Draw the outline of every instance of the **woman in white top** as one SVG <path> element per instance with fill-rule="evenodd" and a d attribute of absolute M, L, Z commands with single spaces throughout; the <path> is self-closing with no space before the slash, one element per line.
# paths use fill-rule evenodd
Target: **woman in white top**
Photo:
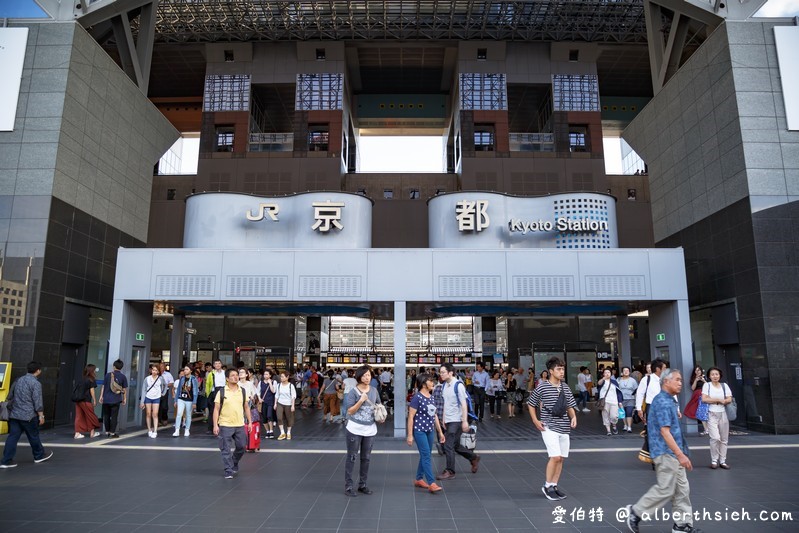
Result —
<path fill-rule="evenodd" d="M 275 395 L 274 406 L 277 416 L 277 422 L 280 430 L 280 434 L 277 440 L 291 440 L 291 429 L 294 423 L 295 400 L 297 396 L 296 389 L 289 381 L 288 371 L 282 370 L 279 375 L 280 382 L 277 387 Z M 286 423 L 284 426 L 284 418 Z M 287 433 L 284 428 L 287 428 Z"/>
<path fill-rule="evenodd" d="M 607 436 L 617 435 L 618 431 L 617 427 L 619 406 L 618 396 L 621 392 L 616 381 L 612 376 L 611 370 L 607 367 L 603 372 L 603 377 L 596 384 L 600 387 L 599 394 L 600 403 L 604 399 L 604 406 L 601 412 L 603 423 L 607 431 Z"/>
<path fill-rule="evenodd" d="M 708 410 L 707 431 L 710 437 L 711 469 L 721 468 L 730 469 L 726 462 L 727 449 L 729 433 L 729 421 L 727 417 L 725 406 L 732 402 L 732 394 L 726 383 L 721 383 L 722 372 L 719 368 L 711 367 L 706 374 L 711 382 L 703 384 L 702 393 L 702 402 L 708 404 Z"/>
<path fill-rule="evenodd" d="M 167 386 L 160 375 L 160 371 L 158 365 L 150 365 L 150 370 L 151 374 L 145 378 L 141 397 L 140 408 L 145 411 L 145 418 L 148 429 L 148 437 L 153 438 L 157 438 L 158 422 L 158 414 L 162 391 Z"/>
<path fill-rule="evenodd" d="M 624 432 L 631 433 L 632 419 L 635 408 L 635 396 L 638 385 L 637 381 L 632 377 L 630 367 L 624 366 L 622 369 L 622 375 L 618 381 L 623 398 L 623 406 L 625 411 L 624 428 Z"/>
<path fill-rule="evenodd" d="M 489 409 L 492 420 L 494 418 L 501 419 L 501 405 L 506 393 L 503 381 L 502 380 L 499 371 L 495 370 L 488 381 L 488 385 L 486 388 L 486 394 L 488 397 Z"/>

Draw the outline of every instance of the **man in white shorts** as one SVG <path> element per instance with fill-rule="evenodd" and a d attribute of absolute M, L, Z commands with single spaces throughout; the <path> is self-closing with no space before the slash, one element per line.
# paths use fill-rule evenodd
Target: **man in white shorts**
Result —
<path fill-rule="evenodd" d="M 565 370 L 565 363 L 556 356 L 547 361 L 547 369 L 549 373 L 549 380 L 540 382 L 527 400 L 528 410 L 535 427 L 540 431 L 548 453 L 549 459 L 546 469 L 546 481 L 541 490 L 549 500 L 558 500 L 565 499 L 566 495 L 558 487 L 558 483 L 563 467 L 563 460 L 568 457 L 570 445 L 570 430 L 577 427 L 576 402 L 569 388 L 563 381 Z M 540 407 L 540 420 L 536 411 L 536 407 Z M 563 399 L 558 401 L 562 393 Z"/>

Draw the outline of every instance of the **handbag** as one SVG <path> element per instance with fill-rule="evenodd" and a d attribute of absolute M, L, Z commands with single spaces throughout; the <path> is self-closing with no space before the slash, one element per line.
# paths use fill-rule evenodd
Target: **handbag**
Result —
<path fill-rule="evenodd" d="M 476 426 L 471 425 L 468 432 L 463 432 L 460 437 L 460 445 L 464 448 L 471 450 L 475 449 L 476 445 Z"/>
<path fill-rule="evenodd" d="M 388 415 L 386 407 L 381 403 L 376 404 L 372 402 L 367 397 L 367 401 L 373 406 L 374 412 L 374 418 L 377 423 L 382 423 L 386 420 Z"/>
<path fill-rule="evenodd" d="M 13 394 L 16 383 L 15 381 L 11 386 L 6 400 L 0 402 L 0 421 L 8 422 L 10 417 L 10 413 L 12 408 L 13 402 Z"/>
<path fill-rule="evenodd" d="M 620 405 L 619 404 L 618 414 L 618 418 L 621 419 L 626 418 L 626 413 L 624 408 Z"/>
<path fill-rule="evenodd" d="M 649 449 L 648 436 L 648 432 L 644 436 L 644 441 L 640 450 L 638 454 L 638 459 L 643 462 L 650 464 L 653 464 L 654 462 L 650 455 Z"/>
<path fill-rule="evenodd" d="M 706 422 L 709 417 L 709 405 L 702 401 L 701 396 L 700 396 L 698 405 L 696 411 L 696 420 Z"/>
<path fill-rule="evenodd" d="M 610 390 L 611 385 L 609 381 L 608 383 L 608 387 L 606 391 L 604 396 L 598 400 L 596 406 L 598 411 L 600 411 L 604 410 L 606 402 L 606 398 Z"/>
<path fill-rule="evenodd" d="M 125 390 L 115 379 L 115 373 L 112 371 L 110 374 L 110 379 L 109 388 L 113 394 L 120 394 Z"/>
<path fill-rule="evenodd" d="M 725 411 L 729 422 L 735 421 L 737 417 L 737 403 L 734 397 L 730 393 L 731 399 L 731 403 L 725 405 Z M 725 398 L 726 400 L 726 392 L 729 387 L 725 384 L 723 385 L 724 389 Z"/>

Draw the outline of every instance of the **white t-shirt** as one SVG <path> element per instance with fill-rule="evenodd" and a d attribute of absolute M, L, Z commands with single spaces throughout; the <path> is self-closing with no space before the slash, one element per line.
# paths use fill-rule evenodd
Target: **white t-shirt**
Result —
<path fill-rule="evenodd" d="M 343 380 L 344 390 L 344 394 L 346 395 L 353 388 L 357 386 L 357 382 L 354 377 L 349 377 Z"/>
<path fill-rule="evenodd" d="M 599 398 L 605 400 L 606 404 L 611 405 L 618 406 L 618 401 L 616 391 L 616 387 L 609 379 L 604 381 L 601 390 L 600 388 Z"/>
<path fill-rule="evenodd" d="M 160 375 L 162 376 L 167 387 L 167 388 L 175 382 L 174 378 L 170 372 L 166 371 L 164 371 L 164 373 Z"/>
<path fill-rule="evenodd" d="M 712 386 L 712 383 L 705 383 L 702 390 L 702 394 L 709 396 L 712 400 L 722 400 L 726 397 L 731 397 L 731 392 L 726 383 L 720 383 L 719 387 Z M 708 410 L 711 412 L 725 412 L 725 405 L 712 403 L 708 405 Z"/>
<path fill-rule="evenodd" d="M 635 410 L 641 410 L 645 394 L 646 404 L 650 406 L 654 398 L 661 392 L 660 381 L 660 377 L 653 373 L 646 376 L 642 377 L 636 393 Z"/>
<path fill-rule="evenodd" d="M 221 370 L 217 371 L 213 371 L 214 388 L 218 388 L 226 386 L 226 380 L 225 371 Z"/>
<path fill-rule="evenodd" d="M 277 385 L 276 396 L 276 401 L 280 404 L 286 406 L 292 406 L 296 397 L 296 388 L 289 383 L 280 383 Z"/>
<path fill-rule="evenodd" d="M 159 399 L 161 398 L 162 388 L 164 385 L 164 381 L 158 377 L 152 378 L 154 376 L 150 375 L 145 378 L 142 398 L 140 403 L 143 403 L 145 398 L 152 400 Z"/>
<path fill-rule="evenodd" d="M 577 377 L 577 390 L 581 392 L 586 392 L 587 390 L 586 386 L 585 385 L 586 381 L 588 381 L 590 377 L 583 373 L 580 373 Z"/>
<path fill-rule="evenodd" d="M 451 383 L 445 383 L 443 388 L 442 395 L 444 402 L 444 411 L 443 413 L 444 423 L 457 422 L 462 422 L 462 411 L 461 404 L 457 401 L 465 402 L 466 389 L 462 382 L 458 385 L 458 380 L 454 379 Z M 459 386 L 457 398 L 455 392 L 455 385 Z"/>
<path fill-rule="evenodd" d="M 383 384 L 387 384 L 391 383 L 392 375 L 389 371 L 385 370 L 380 374 L 380 382 Z"/>

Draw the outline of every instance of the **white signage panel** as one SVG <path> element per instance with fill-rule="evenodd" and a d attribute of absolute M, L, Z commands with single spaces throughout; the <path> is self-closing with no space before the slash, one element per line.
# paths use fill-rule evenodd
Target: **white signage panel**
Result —
<path fill-rule="evenodd" d="M 799 26 L 774 26 L 774 32 L 785 110 L 788 130 L 799 130 Z"/>
<path fill-rule="evenodd" d="M 0 127 L 0 131 L 13 131 L 15 121 L 28 35 L 28 28 L 0 28 L 0 81 Z"/>
<path fill-rule="evenodd" d="M 434 248 L 524 248 L 598 249 L 618 248 L 615 205 L 615 197 L 599 193 L 572 193 L 549 195 L 541 197 L 519 197 L 506 194 L 483 192 L 456 192 L 438 195 L 428 201 L 429 228 L 429 247 Z"/>
<path fill-rule="evenodd" d="M 346 249 L 371 247 L 371 219 L 373 202 L 364 196 L 345 192 L 321 192 L 301 193 L 282 197 L 268 198 L 238 193 L 219 193 L 196 193 L 187 198 L 184 232 L 184 248 L 249 249 L 259 248 Z"/>

